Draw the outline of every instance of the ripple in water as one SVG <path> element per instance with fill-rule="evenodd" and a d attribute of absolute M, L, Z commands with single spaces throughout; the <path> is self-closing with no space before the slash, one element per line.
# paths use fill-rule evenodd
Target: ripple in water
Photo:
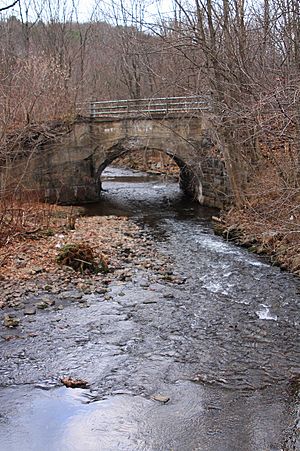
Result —
<path fill-rule="evenodd" d="M 264 304 L 260 304 L 261 308 L 260 310 L 256 311 L 257 316 L 262 320 L 270 320 L 277 321 L 277 315 L 271 313 L 270 311 L 270 307 Z"/>

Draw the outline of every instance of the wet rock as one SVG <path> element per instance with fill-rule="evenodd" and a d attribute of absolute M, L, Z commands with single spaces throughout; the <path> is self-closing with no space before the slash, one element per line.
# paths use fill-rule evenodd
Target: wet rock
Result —
<path fill-rule="evenodd" d="M 140 287 L 145 288 L 147 288 L 151 285 L 149 283 L 143 282 L 140 284 Z"/>
<path fill-rule="evenodd" d="M 164 404 L 166 404 L 170 399 L 169 397 L 161 394 L 158 394 L 154 395 L 150 398 L 153 400 L 160 402 Z"/>
<path fill-rule="evenodd" d="M 174 299 L 175 298 L 174 294 L 170 293 L 166 293 L 162 296 L 166 299 Z"/>
<path fill-rule="evenodd" d="M 10 341 L 16 339 L 20 339 L 21 337 L 17 335 L 6 335 L 1 337 L 6 341 Z"/>
<path fill-rule="evenodd" d="M 24 308 L 25 307 L 24 303 L 18 302 L 14 302 L 13 304 L 12 302 L 12 306 L 16 309 L 19 310 Z"/>
<path fill-rule="evenodd" d="M 174 281 L 174 283 L 180 285 L 185 284 L 187 279 L 185 278 L 175 278 Z"/>
<path fill-rule="evenodd" d="M 20 319 L 13 315 L 7 314 L 4 317 L 3 323 L 5 327 L 12 328 L 19 326 L 20 322 Z"/>
<path fill-rule="evenodd" d="M 55 301 L 56 300 L 52 299 L 46 297 L 41 300 L 49 306 L 51 306 L 55 305 Z"/>
<path fill-rule="evenodd" d="M 35 332 L 30 332 L 29 334 L 28 332 L 28 337 L 33 337 L 31 338 L 36 337 L 39 335 L 39 334 Z"/>
<path fill-rule="evenodd" d="M 96 288 L 95 292 L 99 294 L 103 294 L 107 293 L 107 290 L 109 289 L 105 288 Z"/>
<path fill-rule="evenodd" d="M 167 281 L 174 282 L 174 276 L 171 275 L 167 273 L 162 273 L 162 279 Z"/>
<path fill-rule="evenodd" d="M 36 313 L 36 309 L 33 307 L 27 307 L 29 308 L 25 308 L 24 313 L 24 315 L 35 315 Z"/>
<path fill-rule="evenodd" d="M 112 299 L 113 298 L 109 295 L 105 295 L 104 297 L 105 301 L 106 299 L 107 301 Z"/>
<path fill-rule="evenodd" d="M 49 306 L 46 302 L 42 301 L 40 303 L 39 301 L 36 305 L 37 308 L 42 310 L 43 309 L 47 309 Z"/>
<path fill-rule="evenodd" d="M 65 299 L 74 300 L 81 299 L 82 297 L 82 293 L 79 292 L 74 290 L 70 290 L 72 291 L 66 291 L 59 294 L 59 298 L 61 299 Z"/>
<path fill-rule="evenodd" d="M 81 304 L 85 304 L 87 303 L 87 299 L 91 298 L 89 297 L 91 296 L 87 296 L 80 298 L 79 300 L 78 298 L 78 303 Z"/>

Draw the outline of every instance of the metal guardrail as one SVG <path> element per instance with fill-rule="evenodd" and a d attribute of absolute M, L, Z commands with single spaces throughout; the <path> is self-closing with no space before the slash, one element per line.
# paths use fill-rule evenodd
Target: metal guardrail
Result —
<path fill-rule="evenodd" d="M 204 95 L 200 96 L 180 97 L 157 98 L 141 99 L 116 100 L 100 101 L 90 101 L 76 104 L 76 113 L 81 116 L 95 119 L 120 118 L 143 116 L 150 117 L 158 116 L 189 115 L 195 115 L 199 112 L 211 110 L 211 97 Z"/>

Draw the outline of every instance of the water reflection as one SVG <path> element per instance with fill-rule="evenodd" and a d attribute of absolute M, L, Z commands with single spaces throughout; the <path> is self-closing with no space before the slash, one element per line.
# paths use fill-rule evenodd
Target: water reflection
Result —
<path fill-rule="evenodd" d="M 280 438 L 286 423 L 287 414 L 284 400 L 279 392 L 273 390 L 269 392 L 243 393 L 239 394 L 196 386 L 189 382 L 182 382 L 168 387 L 169 403 L 163 404 L 140 396 L 118 395 L 90 404 L 82 404 L 83 390 L 59 388 L 49 392 L 41 391 L 31 392 L 22 388 L 14 389 L 9 395 L 15 406 L 14 416 L 9 419 L 10 424 L 6 434 L 2 431 L 4 424 L 0 424 L 1 442 L 1 449 L 8 451 L 133 451 L 141 450 L 146 451 L 172 450 L 181 451 L 199 450 L 204 451 L 235 451 L 280 450 Z"/>

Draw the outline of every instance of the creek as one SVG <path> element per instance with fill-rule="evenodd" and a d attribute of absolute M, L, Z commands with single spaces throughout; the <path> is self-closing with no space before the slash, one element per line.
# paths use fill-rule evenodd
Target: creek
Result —
<path fill-rule="evenodd" d="M 112 283 L 110 287 L 111 302 L 91 302 L 90 308 L 83 310 L 71 305 L 62 311 L 47 313 L 47 322 L 40 316 L 36 318 L 34 327 L 43 333 L 34 346 L 25 340 L 1 343 L 1 379 L 0 450 L 7 451 L 160 451 L 273 451 L 299 449 L 299 439 L 292 434 L 299 414 L 297 400 L 291 384 L 299 375 L 299 280 L 269 264 L 267 260 L 225 241 L 212 233 L 211 218 L 215 210 L 202 207 L 184 196 L 175 183 L 154 175 L 147 175 L 122 169 L 108 168 L 103 175 L 103 194 L 100 202 L 86 207 L 86 215 L 126 215 L 136 222 L 155 243 L 161 253 L 168 256 L 174 265 L 175 282 L 156 280 L 150 270 L 133 272 L 132 280 L 121 285 Z M 93 389 L 68 389 L 57 384 L 53 374 L 81 370 Z M 55 321 L 61 325 L 59 329 L 52 328 Z"/>

